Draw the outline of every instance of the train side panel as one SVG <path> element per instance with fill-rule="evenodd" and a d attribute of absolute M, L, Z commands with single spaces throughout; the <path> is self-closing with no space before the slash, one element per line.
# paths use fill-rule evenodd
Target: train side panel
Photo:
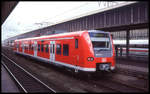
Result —
<path fill-rule="evenodd" d="M 32 55 L 32 56 L 42 60 L 43 59 L 51 63 L 63 65 L 67 67 L 70 67 L 74 69 L 77 69 L 85 71 L 96 71 L 97 65 L 97 64 L 102 63 L 109 63 L 112 65 L 110 66 L 115 66 L 114 55 L 114 48 L 112 44 L 113 54 L 113 56 L 111 57 L 95 57 L 92 43 L 88 32 L 82 32 L 78 33 L 73 33 L 72 35 L 66 34 L 68 35 L 62 34 L 62 36 L 55 36 L 44 38 L 45 37 L 35 39 L 21 40 L 19 41 L 21 42 L 15 41 L 15 46 L 14 50 L 17 51 L 18 51 L 18 42 L 19 44 L 19 52 L 24 53 L 28 55 Z M 35 46 L 35 42 L 37 42 L 37 44 L 35 48 Z M 93 60 L 89 60 L 89 58 L 93 58 Z M 20 46 L 24 45 L 24 47 L 23 48 Z M 37 56 L 35 53 L 37 50 Z M 111 40 L 110 43 L 111 41 L 113 45 L 113 43 Z M 36 50 L 34 49 L 36 48 Z"/>
<path fill-rule="evenodd" d="M 74 55 L 74 49 L 73 48 L 74 44 L 73 46 L 74 40 L 75 39 L 67 39 L 69 40 L 63 39 L 65 40 L 56 40 L 55 43 L 55 59 L 56 63 L 57 61 L 62 63 L 69 64 L 74 64 L 73 60 L 74 58 L 73 53 Z"/>

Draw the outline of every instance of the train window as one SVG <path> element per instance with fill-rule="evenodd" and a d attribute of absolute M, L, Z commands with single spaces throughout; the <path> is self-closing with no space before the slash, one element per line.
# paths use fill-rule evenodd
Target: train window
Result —
<path fill-rule="evenodd" d="M 28 47 L 29 49 L 30 51 L 31 49 L 31 45 L 30 43 Z"/>
<path fill-rule="evenodd" d="M 57 44 L 56 49 L 56 53 L 60 55 L 61 55 L 61 44 Z"/>
<path fill-rule="evenodd" d="M 29 50 L 29 45 L 27 43 L 27 50 Z"/>
<path fill-rule="evenodd" d="M 46 44 L 46 49 L 45 50 L 47 54 L 49 51 L 48 44 Z"/>
<path fill-rule="evenodd" d="M 17 42 L 16 47 L 17 48 L 19 48 L 19 44 Z"/>
<path fill-rule="evenodd" d="M 42 53 L 44 50 L 44 46 L 45 45 L 41 44 L 41 49 Z"/>
<path fill-rule="evenodd" d="M 52 53 L 52 46 L 54 45 L 50 44 L 50 53 Z"/>
<path fill-rule="evenodd" d="M 35 44 L 33 46 L 35 51 L 36 49 L 37 51 L 37 44 Z"/>
<path fill-rule="evenodd" d="M 29 50 L 31 50 L 31 44 L 29 44 Z"/>
<path fill-rule="evenodd" d="M 40 44 L 38 44 L 38 51 L 40 51 Z"/>
<path fill-rule="evenodd" d="M 53 53 L 55 53 L 55 45 L 53 43 Z"/>
<path fill-rule="evenodd" d="M 102 42 L 97 41 L 99 42 L 95 41 L 97 42 L 93 41 L 92 40 L 93 48 L 109 48 L 110 44 L 109 46 L 109 42 L 104 42 L 106 41 Z"/>
<path fill-rule="evenodd" d="M 69 54 L 69 45 L 67 44 L 63 44 L 63 54 L 64 56 L 68 56 Z"/>
<path fill-rule="evenodd" d="M 15 44 L 16 49 L 17 48 L 17 44 Z"/>
<path fill-rule="evenodd" d="M 23 50 L 23 43 L 21 47 L 22 47 Z"/>
<path fill-rule="evenodd" d="M 78 48 L 78 39 L 75 39 L 75 48 Z"/>
<path fill-rule="evenodd" d="M 27 47 L 25 43 L 25 50 L 27 50 Z"/>
<path fill-rule="evenodd" d="M 33 50 L 33 45 L 32 43 L 31 50 Z"/>

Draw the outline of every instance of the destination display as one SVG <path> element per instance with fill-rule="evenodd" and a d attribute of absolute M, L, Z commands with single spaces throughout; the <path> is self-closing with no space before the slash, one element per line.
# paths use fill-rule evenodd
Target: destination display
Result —
<path fill-rule="evenodd" d="M 108 34 L 104 33 L 99 33 L 89 32 L 90 37 L 108 37 Z"/>

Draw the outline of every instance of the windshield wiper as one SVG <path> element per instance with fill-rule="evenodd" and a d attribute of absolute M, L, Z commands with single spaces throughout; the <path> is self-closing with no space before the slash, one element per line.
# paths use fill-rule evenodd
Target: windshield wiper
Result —
<path fill-rule="evenodd" d="M 104 51 L 109 51 L 111 49 L 101 49 L 97 50 L 97 52 Z"/>
<path fill-rule="evenodd" d="M 98 52 L 107 50 L 105 49 L 99 49 Z"/>

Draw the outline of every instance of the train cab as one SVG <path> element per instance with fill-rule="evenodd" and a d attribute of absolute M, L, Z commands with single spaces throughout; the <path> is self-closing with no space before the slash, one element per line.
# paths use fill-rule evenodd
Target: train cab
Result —
<path fill-rule="evenodd" d="M 83 40 L 86 42 L 82 44 L 83 46 L 83 55 L 81 55 L 81 57 L 83 56 L 85 64 L 84 65 L 90 69 L 88 70 L 95 71 L 100 71 L 105 70 L 103 71 L 114 70 L 115 68 L 115 57 L 114 48 L 110 33 L 108 32 L 101 31 L 97 30 L 88 30 L 88 32 L 84 32 L 88 34 L 86 35 L 87 34 L 83 34 Z"/>

